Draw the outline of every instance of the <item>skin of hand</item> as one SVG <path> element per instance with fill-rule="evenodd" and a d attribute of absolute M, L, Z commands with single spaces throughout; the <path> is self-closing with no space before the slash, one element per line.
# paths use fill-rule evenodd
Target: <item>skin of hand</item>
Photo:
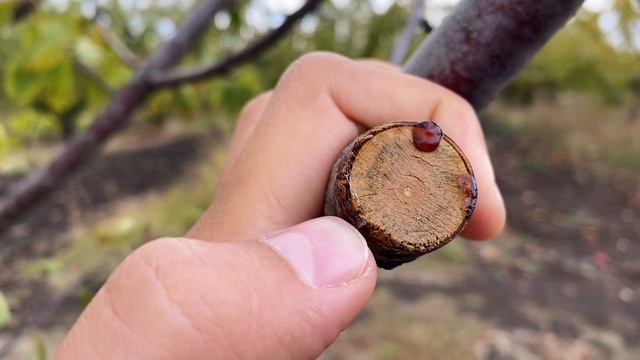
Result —
<path fill-rule="evenodd" d="M 332 166 L 341 151 L 360 133 L 368 128 L 394 121 L 435 121 L 454 139 L 467 155 L 475 170 L 480 194 L 477 209 L 463 235 L 470 239 L 485 239 L 497 234 L 505 223 L 505 209 L 497 186 L 481 128 L 473 108 L 456 94 L 431 82 L 404 74 L 393 66 L 369 60 L 354 61 L 331 53 L 312 53 L 302 57 L 289 67 L 273 92 L 263 94 L 249 103 L 241 113 L 213 203 L 185 238 L 166 238 L 149 242 L 135 251 L 119 265 L 82 314 L 58 350 L 56 359 L 190 359 L 315 358 L 328 346 L 365 306 L 375 286 L 377 272 L 375 262 L 362 237 L 353 227 L 336 217 L 321 217 L 325 190 Z"/>

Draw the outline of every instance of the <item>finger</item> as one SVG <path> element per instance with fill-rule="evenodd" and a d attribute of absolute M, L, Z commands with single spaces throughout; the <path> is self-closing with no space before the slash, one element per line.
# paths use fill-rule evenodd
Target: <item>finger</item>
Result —
<path fill-rule="evenodd" d="M 221 179 L 224 179 L 239 157 L 240 154 L 245 146 L 248 139 L 255 128 L 258 122 L 261 118 L 273 94 L 273 91 L 268 91 L 257 96 L 247 103 L 243 108 L 239 115 L 235 130 L 229 145 L 229 150 L 224 168 L 221 172 Z M 376 66 L 383 70 L 399 72 L 402 69 L 397 66 L 381 60 L 372 58 L 356 60 L 358 63 Z"/>
<path fill-rule="evenodd" d="M 364 240 L 353 227 L 340 219 L 328 217 L 309 221 L 257 242 L 213 243 L 187 239 L 167 239 L 155 241 L 139 249 L 118 268 L 85 310 L 59 349 L 55 359 L 124 358 L 147 359 L 193 359 L 316 358 L 338 335 L 365 305 L 373 290 L 376 278 L 375 264 Z"/>
<path fill-rule="evenodd" d="M 189 234 L 194 237 L 206 239 L 211 237 L 213 229 L 242 238 L 251 238 L 254 231 L 269 232 L 318 216 L 321 212 L 325 190 L 331 168 L 342 149 L 358 135 L 359 127 L 371 127 L 394 121 L 403 121 L 433 119 L 457 142 L 469 157 L 476 174 L 480 193 L 476 212 L 466 235 L 476 238 L 483 238 L 495 234 L 501 229 L 505 216 L 504 207 L 495 186 L 493 173 L 480 127 L 470 106 L 456 94 L 434 83 L 398 72 L 364 64 L 331 54 L 312 54 L 304 57 L 289 68 L 279 83 L 261 121 L 249 139 L 231 176 L 233 180 L 220 188 L 213 204 Z"/>
<path fill-rule="evenodd" d="M 379 67 L 381 70 L 385 70 L 389 71 L 398 72 L 402 71 L 402 68 L 394 64 L 392 64 L 388 62 L 373 58 L 365 58 L 356 60 L 356 61 L 361 64 L 365 64 Z"/>
<path fill-rule="evenodd" d="M 496 183 L 494 169 L 488 151 L 482 128 L 475 112 L 471 106 L 461 98 L 457 98 L 457 101 L 450 101 L 444 102 L 435 109 L 432 119 L 441 126 L 446 133 L 456 142 L 466 155 L 472 165 L 478 186 L 478 201 L 476 209 L 472 217 L 463 232 L 463 236 L 469 239 L 478 240 L 488 239 L 503 230 L 506 219 L 506 212 L 501 193 Z"/>
<path fill-rule="evenodd" d="M 221 180 L 224 180 L 235 163 L 243 148 L 247 140 L 255 128 L 259 120 L 262 116 L 272 95 L 271 91 L 259 95 L 246 104 L 240 113 L 232 138 L 229 145 L 229 151 L 227 155 L 226 163 L 221 172 Z"/>

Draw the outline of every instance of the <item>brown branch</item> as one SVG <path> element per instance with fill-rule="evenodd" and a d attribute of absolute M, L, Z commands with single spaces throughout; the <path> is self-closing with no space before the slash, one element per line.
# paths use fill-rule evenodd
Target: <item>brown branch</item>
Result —
<path fill-rule="evenodd" d="M 308 0 L 301 8 L 294 13 L 288 16 L 281 25 L 241 50 L 232 54 L 210 66 L 198 69 L 188 70 L 165 74 L 160 72 L 154 73 L 150 79 L 150 83 L 156 87 L 160 87 L 177 86 L 184 83 L 206 80 L 211 77 L 227 73 L 232 68 L 253 59 L 276 43 L 280 39 L 301 19 L 307 14 L 314 10 L 322 0 Z"/>
<path fill-rule="evenodd" d="M 128 124 L 134 112 L 143 105 L 148 96 L 160 87 L 174 85 L 190 81 L 195 81 L 223 73 L 257 55 L 266 49 L 290 30 L 295 23 L 319 4 L 322 0 L 310 0 L 295 13 L 289 16 L 281 26 L 241 51 L 224 59 L 203 75 L 184 79 L 176 79 L 166 83 L 156 83 L 154 76 L 171 67 L 180 61 L 211 23 L 211 19 L 215 13 L 225 6 L 228 0 L 204 0 L 192 12 L 182 27 L 177 31 L 176 36 L 153 54 L 126 85 L 114 94 L 112 100 L 103 112 L 94 120 L 89 129 L 70 140 L 65 149 L 46 166 L 28 175 L 9 190 L 6 197 L 0 200 L 0 233 L 59 186 L 68 176 L 93 157 L 103 143 L 116 132 Z"/>
<path fill-rule="evenodd" d="M 63 151 L 48 164 L 28 175 L 9 190 L 6 196 L 0 200 L 0 231 L 4 230 L 14 221 L 46 197 L 70 175 L 94 156 L 102 144 L 111 136 L 129 123 L 134 112 L 142 105 L 153 90 L 148 81 L 148 75 L 154 71 L 168 68 L 180 61 L 182 58 L 211 24 L 212 17 L 227 4 L 228 0 L 203 0 L 194 9 L 172 39 L 159 48 L 125 86 L 117 92 L 102 113 L 96 117 L 88 129 L 71 139 Z"/>
<path fill-rule="evenodd" d="M 426 0 L 416 0 L 414 7 L 404 28 L 402 34 L 398 37 L 394 43 L 394 45 L 390 59 L 390 62 L 397 65 L 401 64 L 405 59 L 411 45 L 411 43 L 415 34 L 420 27 L 424 20 L 423 17 L 426 4 Z"/>
<path fill-rule="evenodd" d="M 405 68 L 406 72 L 435 81 L 455 91 L 465 98 L 478 109 L 484 107 L 532 57 L 566 22 L 580 7 L 584 0 L 462 0 L 444 21 L 425 41 L 409 60 Z"/>

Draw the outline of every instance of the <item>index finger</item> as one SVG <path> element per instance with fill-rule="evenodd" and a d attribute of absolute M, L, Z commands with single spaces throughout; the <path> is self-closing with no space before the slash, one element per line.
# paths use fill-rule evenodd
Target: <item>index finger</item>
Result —
<path fill-rule="evenodd" d="M 397 121 L 421 121 L 429 119 L 436 121 L 458 144 L 468 156 L 476 174 L 479 190 L 479 197 L 476 212 L 465 232 L 466 237 L 484 238 L 494 235 L 502 228 L 505 218 L 504 206 L 494 181 L 493 172 L 480 126 L 472 108 L 456 94 L 434 83 L 379 66 L 361 63 L 333 54 L 322 53 L 305 56 L 288 69 L 280 81 L 261 119 L 249 138 L 233 169 L 218 190 L 215 201 L 189 235 L 198 238 L 212 238 L 213 231 L 245 239 L 253 238 L 321 215 L 325 189 L 332 166 L 339 154 L 363 129 Z"/>

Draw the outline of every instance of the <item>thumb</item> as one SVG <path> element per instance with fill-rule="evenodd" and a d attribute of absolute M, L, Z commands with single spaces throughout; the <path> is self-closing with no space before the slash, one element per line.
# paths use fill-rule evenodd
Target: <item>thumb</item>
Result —
<path fill-rule="evenodd" d="M 78 320 L 58 351 L 57 359 L 74 358 L 208 359 L 216 358 L 316 358 L 364 307 L 375 286 L 376 274 L 375 263 L 361 235 L 352 226 L 337 218 L 325 217 L 309 221 L 256 241 L 214 243 L 188 239 L 163 239 L 154 241 L 138 249 L 118 267 Z"/>

